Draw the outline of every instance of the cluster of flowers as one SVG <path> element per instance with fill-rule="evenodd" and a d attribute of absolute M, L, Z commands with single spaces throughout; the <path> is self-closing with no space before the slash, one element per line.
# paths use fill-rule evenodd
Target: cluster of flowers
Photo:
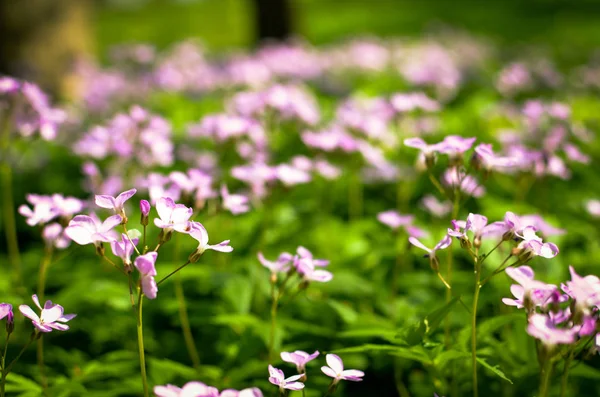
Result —
<path fill-rule="evenodd" d="M 182 388 L 169 384 L 167 385 L 155 386 L 153 391 L 156 397 L 264 397 L 259 388 L 249 388 L 241 390 L 229 389 L 225 389 L 220 392 L 217 388 L 209 386 L 203 383 L 195 381 L 187 382 Z"/>
<path fill-rule="evenodd" d="M 70 239 L 81 245 L 93 244 L 99 256 L 105 257 L 104 243 L 109 243 L 114 255 L 122 260 L 124 273 L 130 274 L 132 270 L 132 264 L 131 257 L 135 251 L 138 255 L 133 262 L 133 266 L 139 271 L 140 283 L 143 293 L 150 299 L 156 298 L 158 290 L 155 278 L 157 274 L 155 266 L 160 246 L 170 240 L 173 232 L 187 234 L 199 242 L 197 249 L 189 255 L 188 263 L 196 262 L 206 249 L 230 253 L 233 249 L 227 240 L 215 245 L 208 244 L 208 233 L 201 223 L 189 220 L 193 214 L 193 209 L 181 204 L 176 204 L 171 198 L 163 197 L 157 201 L 156 206 L 158 217 L 154 219 L 155 226 L 161 229 L 158 247 L 148 253 L 147 247 L 142 247 L 144 253 L 142 255 L 137 247 L 139 240 L 140 232 L 132 230 L 119 236 L 114 228 L 121 224 L 125 227 L 128 221 L 125 211 L 124 203 L 136 193 L 136 189 L 131 189 L 120 194 L 116 197 L 104 195 L 97 195 L 95 200 L 98 207 L 114 210 L 115 214 L 102 221 L 97 216 L 77 215 L 71 220 L 64 233 Z M 141 199 L 140 203 L 141 217 L 141 223 L 145 228 L 148 224 L 148 219 L 151 208 L 150 202 Z"/>
<path fill-rule="evenodd" d="M 507 305 L 526 310 L 528 321 L 527 333 L 539 340 L 551 351 L 558 345 L 572 345 L 584 338 L 594 338 L 596 348 L 600 349 L 600 335 L 597 330 L 598 318 L 598 307 L 600 303 L 600 279 L 592 275 L 582 277 L 575 272 L 574 268 L 570 267 L 571 280 L 566 282 L 559 287 L 534 279 L 534 272 L 529 265 L 506 269 L 506 274 L 519 284 L 511 285 L 510 290 L 514 297 L 501 300 Z"/>
<path fill-rule="evenodd" d="M 511 241 L 516 243 L 510 252 L 510 256 L 516 257 L 518 264 L 524 264 L 536 256 L 547 258 L 554 258 L 560 251 L 554 243 L 543 241 L 542 237 L 538 236 L 537 232 L 547 236 L 562 234 L 564 230 L 555 228 L 545 222 L 541 216 L 535 215 L 518 216 L 511 212 L 507 212 L 503 220 L 489 223 L 487 217 L 477 214 L 469 214 L 466 220 L 452 220 L 452 228 L 448 228 L 447 234 L 432 248 L 427 247 L 423 243 L 413 236 L 409 237 L 409 242 L 413 245 L 426 251 L 432 267 L 436 272 L 439 268 L 439 260 L 436 255 L 437 251 L 442 250 L 450 246 L 452 242 L 452 236 L 460 242 L 462 248 L 472 251 L 473 246 L 478 250 L 484 240 L 491 240 L 499 243 Z"/>
<path fill-rule="evenodd" d="M 76 317 L 76 314 L 64 314 L 64 309 L 60 304 L 55 304 L 49 300 L 46 301 L 43 307 L 40 304 L 38 296 L 34 294 L 32 298 L 36 306 L 41 311 L 39 316 L 32 308 L 27 305 L 20 305 L 19 310 L 24 316 L 31 320 L 36 332 L 47 333 L 54 331 L 52 330 L 65 331 L 70 327 L 65 323 Z M 7 318 L 6 329 L 9 334 L 13 332 L 14 328 L 14 319 L 13 308 L 11 304 L 3 303 L 0 306 L 0 320 Z"/>
<path fill-rule="evenodd" d="M 281 359 L 286 362 L 295 364 L 299 374 L 286 378 L 282 370 L 269 365 L 269 382 L 279 387 L 282 393 L 286 390 L 300 390 L 304 389 L 307 378 L 306 371 L 306 364 L 316 358 L 320 354 L 317 350 L 313 354 L 309 354 L 303 351 L 297 351 L 293 352 L 281 352 Z M 357 382 L 362 380 L 364 372 L 352 369 L 344 369 L 343 361 L 340 357 L 334 354 L 327 354 L 326 357 L 327 366 L 322 366 L 321 371 L 326 375 L 332 378 L 332 382 L 329 391 L 333 392 L 340 380 L 345 380 Z"/>
<path fill-rule="evenodd" d="M 65 122 L 67 118 L 67 114 L 63 110 L 51 107 L 50 103 L 47 97 L 38 86 L 32 83 L 15 79 L 10 77 L 4 77 L 0 76 L 0 118 L 6 118 L 14 123 L 14 131 L 18 132 L 21 136 L 27 138 L 32 136 L 37 132 L 45 140 L 55 140 L 59 126 Z"/>
<path fill-rule="evenodd" d="M 298 274 L 307 286 L 310 281 L 323 282 L 328 282 L 333 278 L 333 274 L 326 270 L 318 269 L 329 265 L 329 260 L 314 258 L 312 252 L 301 246 L 297 248 L 296 256 L 286 252 L 280 254 L 275 261 L 267 260 L 261 252 L 258 253 L 258 259 L 262 265 L 271 271 L 271 278 L 272 282 L 276 281 L 279 274 L 286 274 L 289 276 L 293 274 Z"/>

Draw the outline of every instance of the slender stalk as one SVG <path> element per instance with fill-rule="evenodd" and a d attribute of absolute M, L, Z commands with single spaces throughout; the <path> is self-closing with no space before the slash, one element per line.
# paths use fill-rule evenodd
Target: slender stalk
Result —
<path fill-rule="evenodd" d="M 1 374 L 0 393 L 0 397 L 5 397 L 5 371 L 4 373 L 5 363 L 9 342 L 10 337 L 11 333 L 7 332 L 5 345 L 4 347 L 2 356 L 1 361 L 2 370 Z"/>
<path fill-rule="evenodd" d="M 138 301 L 137 324 L 137 335 L 139 355 L 141 376 L 142 380 L 144 393 L 144 397 L 149 397 L 149 389 L 147 379 L 145 357 L 144 347 L 143 332 L 143 326 L 142 309 L 143 299 L 144 295 L 140 287 Z"/>
<path fill-rule="evenodd" d="M 143 253 L 145 254 L 147 251 L 146 239 L 147 233 L 147 226 L 145 225 L 143 225 L 143 240 L 142 245 Z"/>
<path fill-rule="evenodd" d="M 547 397 L 548 395 L 549 388 L 552 370 L 553 369 L 552 360 L 546 355 L 541 369 L 540 378 L 540 384 L 538 397 Z"/>
<path fill-rule="evenodd" d="M 121 268 L 110 259 L 104 255 L 102 255 L 103 260 L 110 264 L 112 266 L 123 274 L 126 275 L 128 275 L 127 274 L 124 269 Z"/>
<path fill-rule="evenodd" d="M 428 176 L 431 182 L 436 188 L 444 197 L 448 197 L 448 193 L 445 190 L 440 183 L 432 173 L 431 171 L 428 171 Z"/>
<path fill-rule="evenodd" d="M 0 133 L 0 184 L 2 192 L 2 199 L 4 227 L 4 232 L 7 244 L 8 258 L 13 271 L 13 280 L 18 287 L 22 289 L 21 266 L 21 262 L 16 225 L 15 212 L 15 207 L 13 197 L 13 171 L 9 161 L 10 135 L 11 123 L 10 108 L 4 118 L 5 119 Z"/>
<path fill-rule="evenodd" d="M 43 394 L 44 396 L 48 396 L 48 383 L 45 366 L 44 359 L 44 353 L 43 336 L 39 336 L 41 337 L 37 341 L 36 352 L 36 356 L 39 369 L 40 373 L 40 378 Z"/>
<path fill-rule="evenodd" d="M 270 362 L 273 357 L 275 341 L 276 321 L 278 302 L 280 297 L 280 293 L 276 294 L 275 291 L 276 288 L 275 283 L 271 283 L 271 296 L 272 300 L 271 311 L 271 323 L 269 343 L 268 350 L 268 354 L 269 360 Z"/>
<path fill-rule="evenodd" d="M 478 396 L 477 369 L 477 355 L 476 351 L 477 345 L 477 335 L 476 331 L 477 317 L 477 309 L 480 291 L 481 287 L 480 278 L 481 268 L 477 261 L 475 263 L 475 288 L 473 301 L 472 316 L 471 344 L 472 362 L 472 366 L 473 392 L 473 396 L 476 397 Z"/>
<path fill-rule="evenodd" d="M 349 182 L 349 202 L 348 206 L 349 212 L 349 216 L 350 220 L 357 220 L 361 217 L 363 208 L 363 190 L 362 183 L 360 177 L 360 173 L 355 172 Z"/>
<path fill-rule="evenodd" d="M 29 340 L 28 341 L 23 347 L 16 357 L 12 360 L 6 368 L 3 367 L 2 374 L 3 378 L 2 383 L 2 387 L 4 387 L 7 375 L 9 374 L 11 370 L 14 365 L 20 358 L 27 349 L 32 343 L 37 335 L 35 330 L 31 335 Z"/>
<path fill-rule="evenodd" d="M 175 279 L 175 291 L 178 304 L 179 316 L 180 321 L 185 343 L 191 360 L 196 371 L 199 371 L 200 365 L 200 358 L 198 352 L 191 330 L 185 299 L 181 276 L 179 273 Z"/>
<path fill-rule="evenodd" d="M 499 266 L 496 270 L 481 282 L 482 286 L 486 284 L 490 281 L 491 278 L 505 270 L 506 268 L 515 266 L 516 265 L 521 261 L 519 260 L 518 260 L 507 266 L 504 266 L 508 260 L 512 257 L 512 254 L 509 254 L 509 255 Z"/>
<path fill-rule="evenodd" d="M 180 266 L 176 269 L 160 280 L 157 284 L 157 286 L 159 285 L 166 280 L 179 271 L 189 264 L 191 263 L 188 259 L 184 264 Z"/>
<path fill-rule="evenodd" d="M 574 352 L 572 349 L 565 360 L 564 364 L 564 368 L 561 379 L 561 386 L 560 397 L 566 397 L 567 395 L 568 383 L 568 379 L 570 367 L 573 358 L 573 354 Z"/>
<path fill-rule="evenodd" d="M 44 256 L 40 265 L 40 271 L 38 279 L 38 283 L 37 294 L 40 300 L 44 301 L 45 290 L 47 275 L 47 271 L 50 264 L 51 264 L 53 252 L 53 246 L 51 245 L 46 247 Z M 41 384 L 44 395 L 48 395 L 48 383 L 45 369 L 44 356 L 44 344 L 43 339 L 41 336 L 37 341 L 37 350 L 36 355 L 38 366 L 39 367 Z"/>

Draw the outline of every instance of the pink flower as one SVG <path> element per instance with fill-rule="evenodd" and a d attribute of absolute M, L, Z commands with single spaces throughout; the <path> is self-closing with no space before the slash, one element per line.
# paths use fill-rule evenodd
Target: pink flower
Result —
<path fill-rule="evenodd" d="M 423 198 L 421 202 L 423 207 L 430 213 L 435 216 L 439 218 L 443 218 L 451 212 L 452 208 L 452 203 L 448 201 L 442 201 L 444 202 L 438 201 L 433 195 L 428 195 Z"/>
<path fill-rule="evenodd" d="M 65 331 L 69 329 L 69 325 L 63 324 L 74 318 L 77 314 L 69 314 L 65 315 L 63 307 L 57 304 L 53 304 L 50 300 L 46 301 L 43 310 L 40 304 L 37 295 L 33 294 L 32 298 L 35 304 L 41 311 L 41 315 L 39 317 L 28 305 L 20 305 L 19 308 L 20 312 L 26 317 L 30 319 L 37 330 L 41 332 L 50 332 L 53 330 Z"/>
<path fill-rule="evenodd" d="M 201 223 L 192 221 L 190 224 L 190 230 L 189 234 L 195 239 L 199 242 L 196 252 L 198 254 L 202 254 L 206 250 L 213 250 L 228 253 L 233 251 L 233 247 L 229 245 L 230 240 L 225 240 L 215 245 L 208 245 L 209 237 L 207 231 Z"/>
<path fill-rule="evenodd" d="M 157 258 L 157 252 L 150 252 L 146 254 L 138 256 L 133 263 L 140 273 L 140 280 L 143 293 L 150 299 L 156 299 L 158 288 L 154 278 L 157 274 L 155 267 L 155 265 Z"/>
<path fill-rule="evenodd" d="M 181 388 L 173 385 L 155 386 L 153 392 L 158 397 L 219 397 L 218 389 L 206 385 L 200 382 L 193 381 L 187 383 Z"/>
<path fill-rule="evenodd" d="M 303 374 L 296 375 L 286 378 L 281 370 L 269 365 L 269 382 L 279 387 L 282 392 L 286 389 L 291 390 L 302 390 L 305 386 L 303 383 L 298 381 L 303 375 Z"/>
<path fill-rule="evenodd" d="M 326 359 L 328 366 L 323 366 L 321 369 L 324 374 L 328 376 L 333 378 L 334 384 L 339 382 L 341 380 L 345 380 L 357 382 L 362 380 L 363 375 L 364 377 L 364 372 L 357 370 L 344 370 L 343 362 L 340 357 L 334 354 L 327 354 Z"/>
<path fill-rule="evenodd" d="M 156 208 L 159 218 L 155 218 L 154 222 L 157 227 L 164 229 L 165 232 L 169 232 L 174 230 L 183 233 L 189 233 L 191 229 L 190 222 L 189 220 L 193 213 L 193 209 L 189 208 L 182 204 L 176 204 L 170 197 L 161 197 L 156 204 Z"/>
<path fill-rule="evenodd" d="M 290 263 L 294 257 L 292 255 L 286 252 L 280 254 L 277 260 L 273 261 L 267 260 L 260 251 L 257 255 L 260 262 L 263 266 L 267 268 L 273 273 L 279 273 L 279 272 L 283 273 L 287 272 L 290 268 Z"/>
<path fill-rule="evenodd" d="M 294 352 L 281 352 L 280 356 L 282 360 L 286 362 L 295 364 L 297 368 L 298 373 L 301 374 L 305 373 L 305 368 L 306 364 L 316 358 L 320 353 L 317 351 L 311 354 L 306 353 L 306 352 L 298 350 Z"/>
<path fill-rule="evenodd" d="M 123 263 L 127 266 L 131 266 L 131 256 L 135 249 L 138 239 L 130 239 L 126 234 L 122 234 L 121 242 L 116 240 L 111 241 L 111 248 L 114 255 L 122 259 Z"/>
<path fill-rule="evenodd" d="M 553 346 L 559 344 L 570 344 L 574 342 L 577 334 L 577 330 L 573 328 L 569 329 L 562 329 L 557 327 L 549 316 L 542 314 L 534 313 L 529 317 L 527 331 L 530 335 L 538 339 L 547 346 Z"/>
<path fill-rule="evenodd" d="M 91 216 L 81 215 L 75 216 L 64 231 L 65 235 L 78 244 L 82 245 L 93 244 L 97 246 L 104 242 L 110 242 L 116 240 L 116 234 L 112 229 L 121 223 L 122 219 L 120 215 L 114 215 L 101 222 L 93 213 Z"/>
<path fill-rule="evenodd" d="M 241 214 L 249 211 L 249 204 L 248 206 L 249 198 L 243 195 L 237 194 L 230 194 L 225 183 L 221 187 L 221 196 L 223 201 L 222 203 L 223 207 L 235 215 Z"/>
<path fill-rule="evenodd" d="M 102 208 L 111 209 L 117 214 L 121 216 L 125 221 L 126 219 L 124 208 L 124 203 L 134 195 L 138 191 L 135 189 L 131 189 L 121 193 L 117 197 L 113 197 L 108 195 L 95 195 L 95 201 L 96 205 Z"/>

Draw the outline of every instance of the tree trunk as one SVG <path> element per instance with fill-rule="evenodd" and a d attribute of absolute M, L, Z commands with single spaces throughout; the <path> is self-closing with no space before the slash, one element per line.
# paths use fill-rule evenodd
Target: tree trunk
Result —
<path fill-rule="evenodd" d="M 253 0 L 255 7 L 257 42 L 268 40 L 286 40 L 292 33 L 292 28 L 291 7 L 290 0 Z"/>

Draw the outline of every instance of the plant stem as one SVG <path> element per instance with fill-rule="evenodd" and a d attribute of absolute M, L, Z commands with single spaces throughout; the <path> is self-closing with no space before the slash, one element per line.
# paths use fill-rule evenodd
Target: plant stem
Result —
<path fill-rule="evenodd" d="M 36 331 L 34 331 L 31 335 L 29 340 L 28 341 L 23 347 L 16 357 L 12 360 L 6 368 L 3 367 L 2 374 L 3 378 L 2 383 L 2 388 L 4 388 L 5 383 L 7 375 L 9 374 L 11 370 L 14 365 L 20 358 L 26 350 L 32 343 L 34 340 L 36 336 Z"/>
<path fill-rule="evenodd" d="M 363 191 L 362 182 L 360 178 L 360 173 L 357 171 L 349 181 L 349 202 L 348 206 L 349 212 L 349 218 L 351 221 L 355 221 L 359 219 L 362 214 L 363 198 Z"/>
<path fill-rule="evenodd" d="M 138 301 L 137 324 L 137 335 L 139 355 L 141 376 L 143 384 L 144 396 L 149 397 L 149 389 L 147 379 L 145 357 L 144 347 L 143 332 L 143 326 L 142 309 L 143 299 L 144 295 L 140 287 Z"/>
<path fill-rule="evenodd" d="M 540 378 L 540 385 L 538 397 L 547 397 L 548 393 L 551 376 L 552 371 L 552 367 L 553 367 L 551 358 L 545 353 L 544 361 L 541 369 Z"/>
<path fill-rule="evenodd" d="M 48 385 L 45 367 L 44 358 L 44 353 L 43 336 L 39 336 L 41 337 L 37 341 L 37 349 L 36 354 L 40 375 L 41 384 L 44 396 L 48 396 Z"/>
<path fill-rule="evenodd" d="M 477 309 L 480 291 L 481 287 L 480 278 L 481 268 L 479 264 L 476 259 L 475 264 L 475 288 L 473 301 L 472 316 L 471 344 L 472 362 L 472 366 L 473 392 L 473 396 L 476 397 L 478 396 L 477 369 L 477 355 L 476 351 L 477 345 L 477 327 L 476 329 L 477 321 Z"/>
<path fill-rule="evenodd" d="M 125 275 L 127 275 L 127 274 L 124 269 L 121 268 L 117 265 L 114 262 L 104 255 L 102 255 L 103 260 L 110 264 L 112 266 L 120 272 Z"/>
<path fill-rule="evenodd" d="M 176 269 L 160 280 L 157 284 L 157 286 L 159 285 L 173 275 L 182 269 L 186 266 L 191 263 L 188 259 L 184 264 L 180 266 Z"/>
<path fill-rule="evenodd" d="M 573 354 L 574 352 L 572 349 L 565 360 L 564 364 L 564 368 L 561 379 L 561 386 L 560 397 L 564 397 L 567 396 L 568 380 L 570 365 L 573 358 Z"/>
<path fill-rule="evenodd" d="M 15 215 L 15 208 L 13 196 L 13 172 L 9 158 L 10 138 L 11 120 L 9 107 L 4 124 L 0 132 L 0 165 L 0 171 L 3 211 L 4 229 L 4 233 L 6 237 L 8 256 L 13 272 L 13 280 L 20 290 L 22 288 L 21 267 L 21 261 L 19 249 Z"/>
<path fill-rule="evenodd" d="M 268 352 L 269 362 L 273 357 L 273 353 L 275 341 L 276 321 L 278 302 L 280 295 L 275 293 L 275 285 L 274 281 L 271 285 L 271 296 L 272 300 L 271 311 L 271 321 L 270 336 L 269 343 Z"/>
<path fill-rule="evenodd" d="M 200 360 L 198 352 L 191 330 L 185 299 L 181 276 L 179 273 L 175 279 L 175 291 L 178 304 L 179 316 L 180 321 L 185 343 L 191 360 L 196 371 L 199 371 L 200 367 Z"/>
<path fill-rule="evenodd" d="M 1 376 L 0 393 L 0 397 L 5 397 L 5 375 L 4 371 L 5 365 L 5 361 L 6 357 L 11 333 L 7 332 L 6 341 L 3 351 L 1 362 L 2 369 Z"/>
<path fill-rule="evenodd" d="M 431 171 L 428 171 L 428 176 L 431 182 L 442 195 L 443 196 L 447 198 L 448 196 L 448 194 L 436 178 L 432 173 Z"/>

